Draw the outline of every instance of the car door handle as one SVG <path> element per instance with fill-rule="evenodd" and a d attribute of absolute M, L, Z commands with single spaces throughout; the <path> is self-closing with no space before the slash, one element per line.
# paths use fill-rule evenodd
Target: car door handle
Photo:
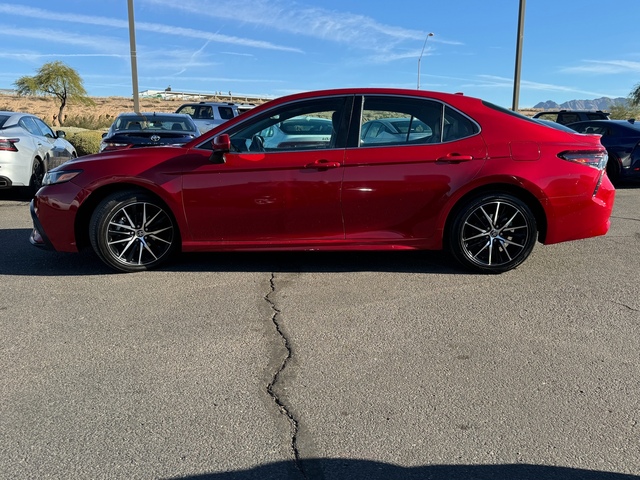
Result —
<path fill-rule="evenodd" d="M 320 159 L 306 165 L 306 168 L 314 168 L 321 169 L 336 168 L 341 167 L 341 163 L 339 162 L 331 162 L 325 159 Z"/>
<path fill-rule="evenodd" d="M 442 157 L 439 157 L 436 161 L 436 163 L 444 163 L 455 164 L 459 163 L 473 160 L 474 157 L 471 155 L 463 155 L 455 153 L 450 153 Z"/>

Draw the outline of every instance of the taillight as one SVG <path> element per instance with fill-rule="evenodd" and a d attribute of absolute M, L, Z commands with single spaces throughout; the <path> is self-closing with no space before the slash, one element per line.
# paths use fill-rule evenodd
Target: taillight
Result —
<path fill-rule="evenodd" d="M 5 139 L 7 138 L 0 138 L 0 151 L 10 151 L 17 152 L 18 150 L 15 144 L 19 142 L 18 138 Z"/>
<path fill-rule="evenodd" d="M 558 157 L 562 159 L 601 170 L 605 170 L 608 159 L 608 155 L 606 151 L 566 151 L 558 154 Z"/>

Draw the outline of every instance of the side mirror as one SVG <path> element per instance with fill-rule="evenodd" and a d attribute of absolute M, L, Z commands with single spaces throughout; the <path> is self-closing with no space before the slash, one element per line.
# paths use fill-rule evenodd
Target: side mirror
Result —
<path fill-rule="evenodd" d="M 231 143 L 230 138 L 228 134 L 222 134 L 217 136 L 212 140 L 213 150 L 215 152 L 226 153 L 230 151 L 231 147 Z"/>
<path fill-rule="evenodd" d="M 57 138 L 59 138 L 64 139 L 66 136 L 65 132 L 61 130 L 57 130 L 56 133 Z"/>
<path fill-rule="evenodd" d="M 222 134 L 215 137 L 212 141 L 212 145 L 213 151 L 209 160 L 213 163 L 225 163 L 225 153 L 229 152 L 231 148 L 231 143 L 230 138 L 228 134 Z"/>

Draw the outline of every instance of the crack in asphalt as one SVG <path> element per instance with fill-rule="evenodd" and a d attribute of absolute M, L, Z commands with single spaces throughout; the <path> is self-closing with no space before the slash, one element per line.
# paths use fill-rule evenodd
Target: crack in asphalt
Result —
<path fill-rule="evenodd" d="M 269 305 L 273 312 L 271 320 L 286 350 L 286 355 L 273 375 L 271 382 L 267 386 L 267 391 L 278 407 L 281 413 L 287 417 L 291 427 L 291 448 L 293 452 L 296 467 L 305 479 L 308 478 L 302 466 L 298 446 L 299 422 L 290 411 L 287 406 L 277 394 L 274 388 L 278 381 L 282 372 L 284 371 L 293 354 L 293 350 L 287 337 L 280 326 L 279 319 L 281 312 L 276 305 L 275 301 L 270 297 L 276 292 L 275 281 L 275 274 L 272 272 L 270 280 L 270 291 L 264 298 Z"/>
<path fill-rule="evenodd" d="M 624 307 L 630 311 L 639 312 L 640 310 L 631 306 L 627 305 L 627 304 L 615 301 L 610 301 L 613 303 L 622 307 Z"/>
<path fill-rule="evenodd" d="M 613 215 L 609 218 L 616 219 L 625 220 L 636 221 L 640 221 L 640 219 L 627 217 L 615 216 Z"/>

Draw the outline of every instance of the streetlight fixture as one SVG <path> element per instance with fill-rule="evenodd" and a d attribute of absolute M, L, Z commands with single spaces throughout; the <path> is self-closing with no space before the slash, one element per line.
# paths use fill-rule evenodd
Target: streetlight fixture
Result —
<path fill-rule="evenodd" d="M 434 33 L 430 32 L 426 36 L 421 53 L 418 59 L 418 67 L 417 86 L 418 91 L 420 88 L 420 70 L 421 60 L 429 37 L 435 36 L 434 35 Z"/>

